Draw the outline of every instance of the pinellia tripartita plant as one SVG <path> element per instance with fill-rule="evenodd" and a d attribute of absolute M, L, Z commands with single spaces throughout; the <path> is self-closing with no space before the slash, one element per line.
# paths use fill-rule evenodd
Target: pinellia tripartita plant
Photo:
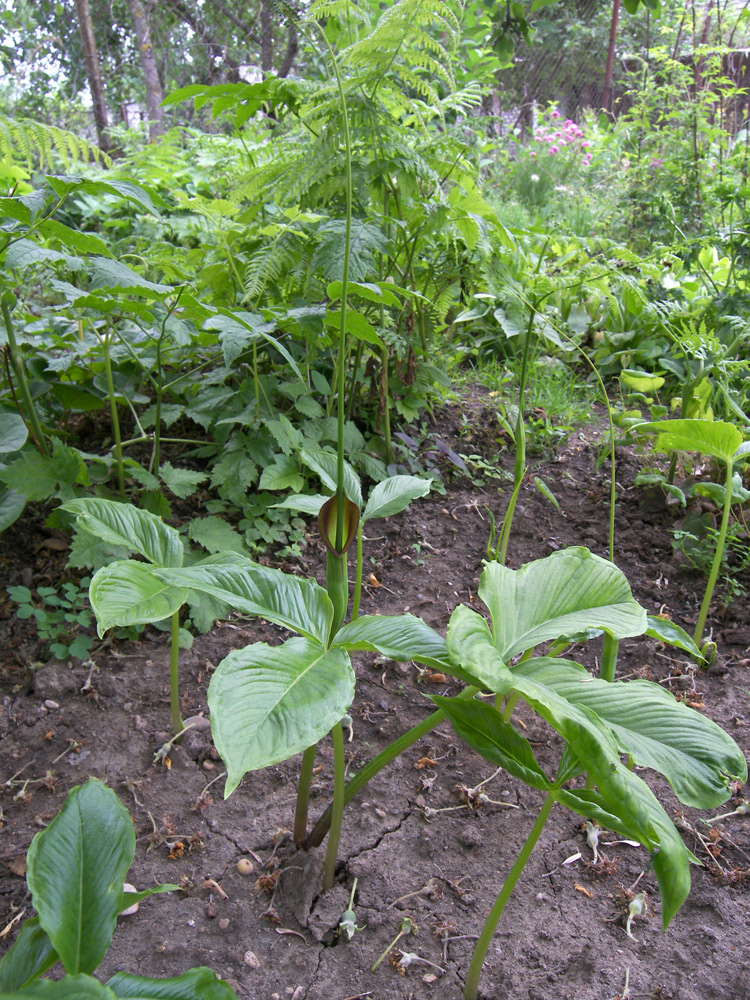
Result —
<path fill-rule="evenodd" d="M 234 991 L 208 968 L 194 968 L 178 977 L 156 979 L 119 971 L 104 984 L 93 975 L 107 954 L 115 932 L 118 915 L 150 894 L 178 890 L 177 885 L 163 885 L 133 893 L 124 881 L 135 853 L 135 835 L 131 819 L 113 791 L 94 778 L 82 785 L 71 789 L 62 808 L 46 828 L 35 835 L 27 855 L 27 881 L 36 915 L 25 920 L 12 946 L 0 960 L 0 995 L 10 998 L 43 997 L 52 1000 L 115 1000 L 128 997 L 175 998 L 182 1000 L 237 1000 Z M 63 978 L 47 979 L 44 974 L 62 964 Z"/>
<path fill-rule="evenodd" d="M 109 545 L 141 557 L 137 559 L 116 559 L 97 570 L 90 583 L 89 599 L 97 620 L 97 626 L 100 637 L 111 627 L 170 621 L 170 696 L 171 718 L 174 734 L 178 735 L 183 729 L 180 707 L 179 682 L 179 654 L 180 610 L 189 598 L 189 592 L 182 582 L 167 584 L 155 574 L 158 568 L 182 568 L 185 553 L 180 533 L 156 515 L 128 503 L 96 498 L 81 498 L 63 503 L 62 509 L 74 515 L 79 530 Z M 208 557 L 203 562 L 224 564 L 244 561 L 231 552 Z"/>
<path fill-rule="evenodd" d="M 342 285 L 337 290 L 338 308 L 330 314 L 338 323 L 335 396 L 337 427 L 335 466 L 329 468 L 324 457 L 308 458 L 334 494 L 317 506 L 320 534 L 326 548 L 326 586 L 257 565 L 161 569 L 158 576 L 169 587 L 190 587 L 226 601 L 236 608 L 284 626 L 297 634 L 277 647 L 257 642 L 224 658 L 209 682 L 209 703 L 214 741 L 227 767 L 226 795 L 231 794 L 247 771 L 262 768 L 303 752 L 295 821 L 295 839 L 305 839 L 309 790 L 317 743 L 331 732 L 334 752 L 334 791 L 323 877 L 323 888 L 332 887 L 345 802 L 345 757 L 341 722 L 353 700 L 355 680 L 349 653 L 359 650 L 376 651 L 395 659 L 414 660 L 438 668 L 445 656 L 445 641 L 416 616 L 360 616 L 344 625 L 349 599 L 347 551 L 357 537 L 360 554 L 358 577 L 361 581 L 361 522 L 402 510 L 410 500 L 427 492 L 428 484 L 410 477 L 395 477 L 375 487 L 362 516 L 361 487 L 344 460 L 347 333 L 350 329 L 348 297 L 352 224 L 352 156 L 346 96 L 338 65 L 322 27 L 310 22 L 320 32 L 331 59 L 340 106 L 346 171 Z"/>
<path fill-rule="evenodd" d="M 545 795 L 540 812 L 516 861 L 512 866 L 480 934 L 466 977 L 465 1000 L 476 1000 L 482 967 L 499 919 L 554 806 L 557 802 L 648 849 L 662 899 L 662 916 L 665 929 L 689 894 L 689 865 L 694 859 L 662 806 L 633 767 L 648 767 L 665 775 L 680 801 L 694 808 L 714 808 L 728 798 L 730 781 L 747 781 L 747 765 L 739 746 L 717 725 L 678 701 L 658 684 L 643 680 L 624 682 L 594 678 L 578 663 L 551 656 L 532 657 L 538 643 L 580 635 L 603 625 L 601 615 L 592 614 L 594 603 L 606 598 L 608 623 L 603 630 L 613 638 L 644 632 L 647 624 L 645 611 L 634 602 L 624 575 L 615 567 L 584 549 L 566 549 L 513 571 L 495 562 L 485 566 L 478 592 L 490 618 L 462 605 L 451 616 L 446 644 L 454 673 L 474 688 L 495 694 L 494 705 L 476 699 L 433 697 L 435 704 L 448 715 L 457 733 L 487 759 Z M 536 760 L 530 743 L 512 721 L 514 708 L 521 700 L 551 726 L 563 740 L 555 776 L 547 775 Z"/>
<path fill-rule="evenodd" d="M 733 481 L 737 466 L 750 458 L 750 441 L 745 441 L 742 432 L 734 425 L 728 422 L 694 418 L 655 421 L 638 424 L 635 429 L 658 434 L 655 445 L 656 450 L 666 452 L 695 452 L 715 458 L 725 466 L 725 477 L 721 524 L 716 542 L 716 548 L 694 632 L 693 639 L 705 659 L 711 659 L 716 647 L 704 644 L 704 630 L 714 590 L 721 567 L 734 492 Z"/>

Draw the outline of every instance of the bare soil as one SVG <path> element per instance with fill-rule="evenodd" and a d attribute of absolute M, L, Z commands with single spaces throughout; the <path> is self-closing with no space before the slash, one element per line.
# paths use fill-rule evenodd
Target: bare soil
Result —
<path fill-rule="evenodd" d="M 535 818 L 542 796 L 500 772 L 483 788 L 496 803 L 461 809 L 463 793 L 494 774 L 490 765 L 462 744 L 446 722 L 379 775 L 347 809 L 336 888 L 320 895 L 320 852 L 295 850 L 290 837 L 299 759 L 248 775 L 230 799 L 223 799 L 223 768 L 207 731 L 190 733 L 160 761 L 154 755 L 169 738 L 167 637 L 153 631 L 138 642 L 102 645 L 93 655 L 96 670 L 75 662 L 38 665 L 39 646 L 27 624 L 16 619 L 12 603 L 0 596 L 0 665 L 2 757 L 0 776 L 0 951 L 16 936 L 12 918 L 30 914 L 24 859 L 30 840 L 58 811 L 69 788 L 94 775 L 109 783 L 129 809 L 137 832 L 137 853 L 130 880 L 139 888 L 162 882 L 180 883 L 182 892 L 150 898 L 134 916 L 122 917 L 100 978 L 121 970 L 166 977 L 205 964 L 231 983 L 241 1000 L 458 1000 L 476 935 Z M 482 996 L 520 1000 L 608 1000 L 625 996 L 663 1000 L 744 1000 L 750 996 L 750 818 L 737 815 L 708 828 L 697 813 L 679 805 L 665 782 L 653 775 L 652 785 L 704 867 L 694 867 L 692 894 L 666 933 L 662 933 L 658 889 L 645 852 L 604 833 L 596 864 L 578 817 L 557 806 L 502 919 L 482 977 Z M 474 603 L 488 532 L 485 504 L 502 516 L 510 490 L 468 485 L 464 479 L 388 521 L 371 522 L 366 547 L 364 613 L 415 613 L 442 633 L 457 602 Z M 646 639 L 622 643 L 617 676 L 651 678 L 723 726 L 746 751 L 750 744 L 750 625 L 745 597 L 724 606 L 716 599 L 710 623 L 720 651 L 711 669 L 697 672 L 685 658 Z M 513 567 L 571 544 L 607 555 L 608 471 L 596 465 L 595 430 L 573 434 L 559 454 L 536 469 L 557 497 L 560 512 L 530 484 L 523 490 L 507 561 Z M 617 561 L 649 613 L 664 612 L 688 630 L 695 621 L 705 579 L 674 555 L 671 532 L 681 511 L 631 484 L 641 459 L 624 451 L 618 466 Z M 458 693 L 459 684 L 406 665 L 362 654 L 356 661 L 358 680 L 347 766 L 354 770 L 430 711 L 429 693 Z M 180 661 L 184 716 L 206 711 L 206 688 L 216 665 L 228 652 L 254 640 L 278 641 L 282 632 L 261 622 L 234 617 L 198 639 Z M 56 582 L 65 556 L 52 547 L 41 517 L 29 516 L 0 538 L 1 584 Z M 493 451 L 482 399 L 440 416 L 440 437 L 457 451 Z M 432 963 L 396 968 L 397 953 L 371 971 L 407 914 L 419 928 L 400 947 Z M 314 819 L 330 800 L 332 751 L 325 741 L 318 755 L 311 808 Z M 551 767 L 559 751 L 553 734 L 529 714 L 519 714 L 543 766 Z M 624 917 L 634 886 L 648 893 L 648 915 L 634 924 L 635 941 L 625 936 Z M 335 934 L 355 877 L 358 932 L 350 943 Z M 293 570 L 321 575 L 322 558 L 312 540 L 304 563 Z M 599 647 L 595 641 L 580 656 L 595 671 Z M 715 813 L 730 810 L 748 793 L 745 787 Z M 466 427 L 477 429 L 477 441 L 457 440 Z M 245 876 L 236 869 L 241 857 L 253 865 Z M 424 808 L 452 810 L 426 817 Z M 507 451 L 499 464 L 513 466 Z M 750 590 L 750 574 L 738 579 Z"/>

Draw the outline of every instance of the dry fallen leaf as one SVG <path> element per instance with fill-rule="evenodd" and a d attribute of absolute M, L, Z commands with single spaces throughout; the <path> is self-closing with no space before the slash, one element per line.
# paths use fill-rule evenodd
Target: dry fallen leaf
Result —
<path fill-rule="evenodd" d="M 414 763 L 413 768 L 417 770 L 423 769 L 427 767 L 432 767 L 437 766 L 437 761 L 427 756 L 424 756 Z"/>
<path fill-rule="evenodd" d="M 579 892 L 580 892 L 592 900 L 594 898 L 593 894 L 586 888 L 576 883 L 574 885 L 574 889 Z"/>
<path fill-rule="evenodd" d="M 376 577 L 374 573 L 370 573 L 368 579 L 369 585 L 374 588 L 378 588 L 382 586 L 380 582 Z"/>

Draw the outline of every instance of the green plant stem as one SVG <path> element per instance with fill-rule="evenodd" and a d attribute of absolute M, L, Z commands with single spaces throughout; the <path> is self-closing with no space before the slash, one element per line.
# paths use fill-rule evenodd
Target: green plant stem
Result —
<path fill-rule="evenodd" d="M 393 742 L 367 764 L 352 778 L 346 783 L 344 794 L 344 805 L 348 804 L 354 797 L 372 778 L 397 757 L 433 729 L 447 717 L 443 710 L 437 710 Z M 329 805 L 313 827 L 304 844 L 307 849 L 320 846 L 331 824 L 332 805 Z M 467 699 L 475 696 L 479 689 L 475 687 L 465 688 L 458 697 Z"/>
<path fill-rule="evenodd" d="M 8 352 L 10 363 L 13 369 L 23 401 L 26 412 L 26 416 L 35 444 L 43 455 L 48 456 L 49 452 L 45 437 L 34 405 L 22 360 L 19 352 L 9 306 L 3 300 L 1 304 L 3 318 L 8 340 Z"/>
<path fill-rule="evenodd" d="M 307 821 L 310 789 L 315 758 L 317 750 L 317 743 L 304 751 L 302 759 L 298 785 L 293 836 L 295 844 L 303 844 L 307 831 Z"/>
<path fill-rule="evenodd" d="M 161 443 L 173 443 L 186 444 L 200 446 L 204 446 L 208 443 L 206 440 L 166 437 L 161 436 Z M 144 443 L 153 439 L 153 435 L 145 433 L 121 442 L 121 447 L 127 447 L 134 444 Z"/>
<path fill-rule="evenodd" d="M 179 687 L 178 667 L 179 663 L 179 610 L 173 613 L 171 617 L 170 669 L 170 703 L 173 732 L 178 735 L 184 728 L 180 710 Z"/>
<path fill-rule="evenodd" d="M 383 429 L 386 452 L 386 460 L 389 465 L 393 463 L 394 459 L 392 444 L 390 413 L 389 366 L 389 349 L 387 344 L 384 344 L 381 353 L 381 367 L 383 414 Z"/>
<path fill-rule="evenodd" d="M 123 458 L 120 427 L 116 401 L 110 353 L 110 336 L 108 332 L 101 339 L 104 358 L 108 393 L 114 442 L 114 449 L 118 478 L 118 489 L 121 496 L 125 496 Z"/>
<path fill-rule="evenodd" d="M 614 681 L 616 669 L 619 646 L 619 640 L 605 631 L 603 641 L 602 652 L 602 656 L 599 673 L 599 678 L 610 683 Z"/>
<path fill-rule="evenodd" d="M 499 920 L 511 894 L 542 832 L 557 797 L 555 791 L 549 791 L 532 829 L 507 877 L 484 925 L 474 950 L 465 983 L 464 994 L 465 1000 L 477 1000 L 479 979 L 488 950 Z"/>
<path fill-rule="evenodd" d="M 363 566 L 363 525 L 361 521 L 357 529 L 356 543 L 356 561 L 355 584 L 352 604 L 351 621 L 355 620 L 359 617 L 359 613 L 361 597 Z"/>
<path fill-rule="evenodd" d="M 345 761 L 343 731 L 342 725 L 339 721 L 332 729 L 334 767 L 334 783 L 331 819 L 329 835 L 323 870 L 323 891 L 329 890 L 334 885 L 336 863 L 345 803 Z"/>
<path fill-rule="evenodd" d="M 515 509 L 525 473 L 525 468 L 515 482 L 514 487 L 502 525 L 496 556 L 498 562 L 504 566 L 511 532 Z M 522 449 L 525 458 L 525 437 Z M 521 422 L 521 432 L 523 437 L 525 433 Z"/>
<path fill-rule="evenodd" d="M 516 704 L 518 701 L 520 696 L 517 691 L 510 691 L 507 696 L 506 703 L 502 711 L 501 715 L 503 722 L 509 722 Z"/>
<path fill-rule="evenodd" d="M 693 638 L 695 643 L 699 648 L 702 646 L 703 634 L 715 586 L 720 570 L 728 529 L 732 499 L 732 481 L 734 464 L 730 461 L 727 466 L 725 485 L 725 498 L 721 523 L 716 545 L 716 549 Z"/>
<path fill-rule="evenodd" d="M 531 337 L 538 303 L 531 301 L 530 306 L 530 314 L 524 343 L 519 391 L 518 410 L 514 440 L 515 450 L 514 473 L 514 488 L 503 523 L 498 556 L 498 561 L 504 566 L 513 522 L 516 505 L 522 481 L 526 471 L 526 442 L 524 416 L 525 397 L 528 374 Z M 540 262 L 544 255 L 543 251 Z"/>
<path fill-rule="evenodd" d="M 347 413 L 347 419 L 351 421 L 354 411 L 354 403 L 356 396 L 356 389 L 358 381 L 359 372 L 363 350 L 363 341 L 359 340 L 357 342 L 349 380 L 349 386 L 348 401 L 346 409 Z"/>

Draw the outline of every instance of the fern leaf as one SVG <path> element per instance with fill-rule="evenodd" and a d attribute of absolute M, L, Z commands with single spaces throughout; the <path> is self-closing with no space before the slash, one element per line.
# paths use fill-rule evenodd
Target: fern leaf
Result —
<path fill-rule="evenodd" d="M 112 161 L 102 150 L 78 136 L 73 132 L 26 118 L 15 118 L 0 114 L 0 155 L 11 160 L 22 159 L 30 168 L 37 160 L 42 166 L 55 167 L 54 154 L 58 156 L 66 168 L 73 163 L 93 161 L 109 167 Z"/>

